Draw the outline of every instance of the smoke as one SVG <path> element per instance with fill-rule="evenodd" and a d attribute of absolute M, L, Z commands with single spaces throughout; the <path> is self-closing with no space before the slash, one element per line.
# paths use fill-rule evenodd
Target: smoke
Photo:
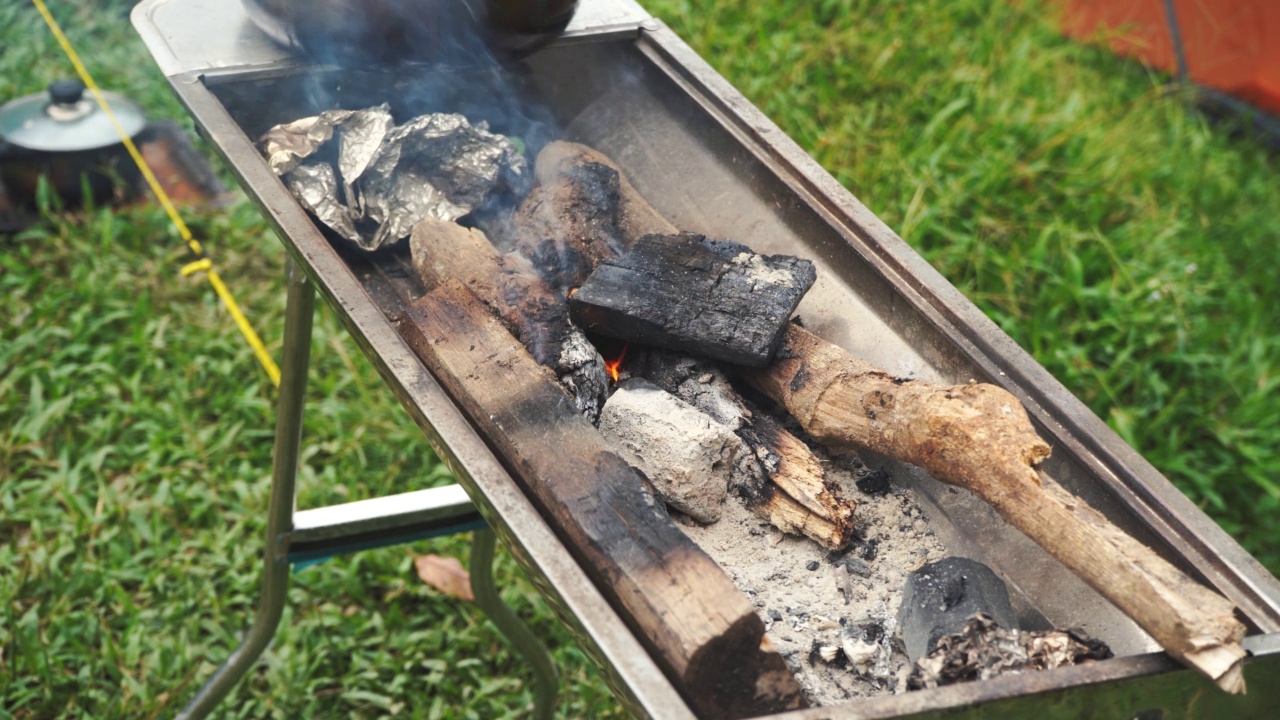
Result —
<path fill-rule="evenodd" d="M 552 113 L 532 98 L 519 56 L 558 34 L 568 21 L 576 2 L 560 0 L 523 3 L 474 0 L 291 0 L 274 11 L 274 19 L 260 6 L 250 10 L 258 22 L 278 25 L 274 35 L 287 38 L 317 65 L 338 68 L 338 73 L 313 73 L 304 80 L 309 101 L 316 112 L 337 108 L 361 108 L 389 102 L 397 124 L 426 113 L 445 112 L 464 114 L 472 123 L 486 122 L 491 130 L 521 140 L 531 156 L 559 134 Z M 270 5 L 272 0 L 252 0 Z"/>

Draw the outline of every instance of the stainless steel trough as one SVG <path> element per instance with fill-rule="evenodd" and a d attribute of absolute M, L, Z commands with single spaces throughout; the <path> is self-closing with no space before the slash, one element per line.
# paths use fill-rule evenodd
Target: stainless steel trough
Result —
<path fill-rule="evenodd" d="M 1237 603 L 1250 629 L 1247 697 L 1229 697 L 1165 657 L 1138 627 L 980 502 L 940 484 L 915 469 L 898 466 L 895 477 L 917 489 L 933 527 L 955 553 L 983 560 L 1004 577 L 1027 626 L 1079 626 L 1111 644 L 1118 658 L 1086 666 L 1017 676 L 787 714 L 788 718 L 972 717 L 1280 717 L 1280 583 L 667 28 L 629 0 L 585 0 L 566 37 L 530 58 L 522 89 L 551 111 L 563 137 L 593 145 L 619 162 L 640 192 L 681 228 L 749 243 L 760 251 L 807 256 L 818 265 L 818 282 L 798 309 L 810 329 L 898 375 L 953 382 L 976 380 L 1001 385 L 1020 398 L 1054 451 L 1048 472 L 1126 530 Z M 466 69 L 403 69 L 394 75 L 307 66 L 272 44 L 246 21 L 238 3 L 225 0 L 146 0 L 134 11 L 133 21 L 182 101 L 276 230 L 287 249 L 333 308 L 480 509 L 564 618 L 575 628 L 625 706 L 637 715 L 659 718 L 691 717 L 691 712 L 519 489 L 505 468 L 399 336 L 389 320 L 420 288 L 408 267 L 407 251 L 364 254 L 332 245 L 264 163 L 251 141 L 271 125 L 332 107 L 362 107 L 386 101 L 402 116 L 431 111 L 455 111 L 469 103 Z"/>

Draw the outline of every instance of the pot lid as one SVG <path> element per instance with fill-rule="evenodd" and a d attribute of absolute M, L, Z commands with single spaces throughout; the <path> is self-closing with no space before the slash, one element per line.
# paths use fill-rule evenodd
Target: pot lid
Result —
<path fill-rule="evenodd" d="M 91 96 L 86 96 L 84 85 L 75 79 L 51 83 L 47 91 L 18 98 L 0 107 L 0 138 L 18 147 L 37 151 L 60 152 L 97 149 L 119 143 L 120 139 L 110 119 Z M 144 128 L 146 120 L 140 108 L 130 100 L 116 93 L 102 92 L 123 129 L 131 138 Z"/>

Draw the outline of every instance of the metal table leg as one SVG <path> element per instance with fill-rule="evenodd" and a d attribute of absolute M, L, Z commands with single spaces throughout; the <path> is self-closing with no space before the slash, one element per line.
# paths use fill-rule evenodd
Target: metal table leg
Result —
<path fill-rule="evenodd" d="M 551 720 L 554 713 L 558 682 L 558 676 L 554 663 L 545 647 L 501 599 L 498 593 L 492 573 L 495 543 L 495 534 L 490 528 L 473 532 L 471 564 L 471 581 L 475 602 L 531 666 L 534 674 L 535 710 L 533 717 L 537 720 Z"/>
<path fill-rule="evenodd" d="M 261 598 L 253 624 L 241 644 L 207 681 L 177 717 L 183 720 L 205 718 L 240 680 L 269 644 L 278 626 L 286 599 L 290 567 L 288 560 L 289 534 L 292 530 L 297 470 L 303 420 L 303 408 L 307 382 L 314 302 L 314 287 L 290 260 L 287 271 L 288 294 L 281 380 L 279 391 L 271 489 Z"/>
<path fill-rule="evenodd" d="M 305 562 L 339 553 L 403 542 L 415 538 L 464 531 L 484 523 L 458 485 L 300 512 L 297 538 L 293 538 L 295 527 L 295 491 L 308 372 L 315 292 L 305 275 L 290 260 L 287 271 L 288 294 L 281 381 L 277 405 L 277 418 L 261 597 L 252 626 L 243 640 L 178 715 L 179 720 L 197 720 L 207 717 L 255 663 L 274 637 L 286 602 L 291 561 Z M 500 599 L 491 574 L 495 540 L 492 530 L 476 529 L 473 537 L 472 582 L 477 604 L 532 667 L 535 680 L 535 717 L 542 720 L 552 719 L 558 681 L 555 667 L 546 649 Z M 291 540 L 298 540 L 298 548 L 291 548 Z"/>

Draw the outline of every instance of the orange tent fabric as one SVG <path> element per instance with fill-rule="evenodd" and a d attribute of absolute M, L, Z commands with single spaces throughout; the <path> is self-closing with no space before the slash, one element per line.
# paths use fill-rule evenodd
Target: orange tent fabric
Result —
<path fill-rule="evenodd" d="M 1198 84 L 1224 91 L 1270 112 L 1280 114 L 1280 0 L 1173 0 L 1190 77 Z M 1163 0 L 1066 0 L 1062 27 L 1069 36 L 1084 40 L 1103 39 L 1118 53 L 1136 58 L 1172 73 L 1178 70 Z"/>

